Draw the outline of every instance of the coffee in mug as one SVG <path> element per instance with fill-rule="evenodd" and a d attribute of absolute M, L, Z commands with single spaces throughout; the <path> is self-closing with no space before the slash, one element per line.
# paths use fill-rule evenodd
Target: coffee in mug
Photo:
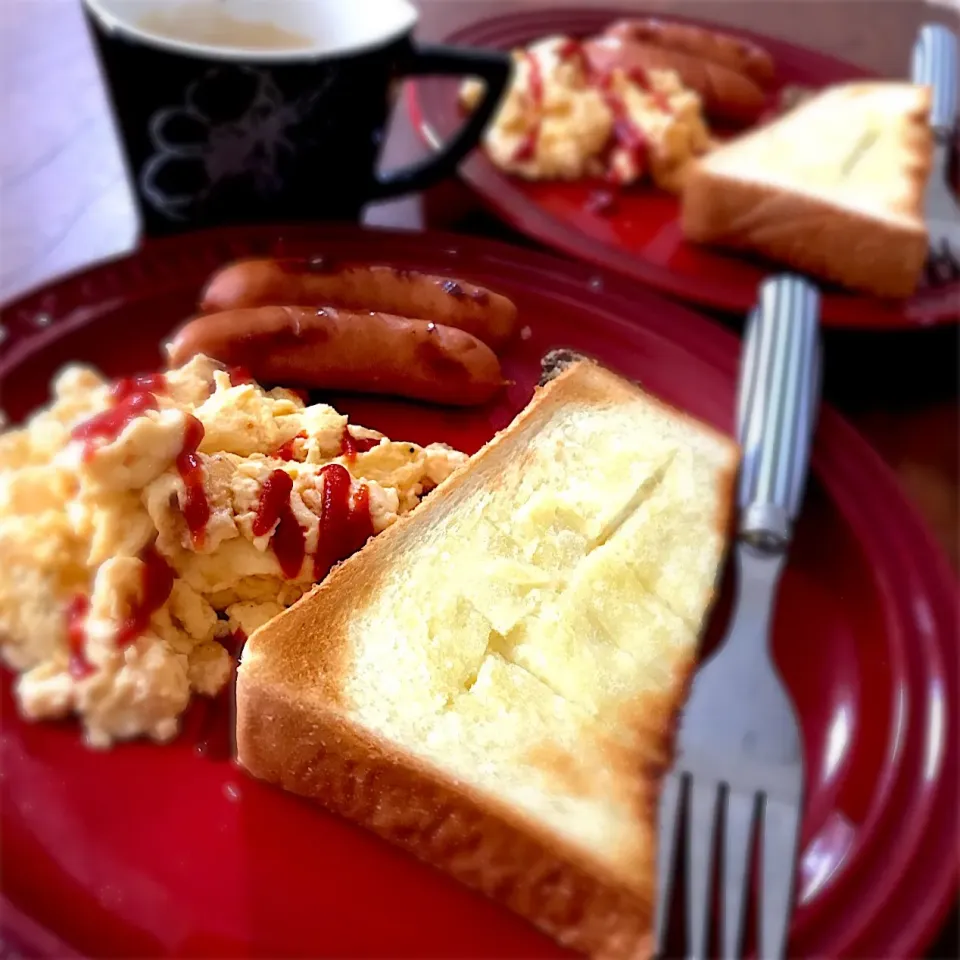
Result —
<path fill-rule="evenodd" d="M 512 64 L 508 53 L 418 44 L 411 38 L 418 13 L 404 0 L 82 0 L 100 60 L 145 233 L 155 235 L 220 224 L 359 218 L 366 203 L 422 189 L 453 172 L 460 159 L 477 144 L 507 85 Z M 426 161 L 384 175 L 376 170 L 381 144 L 401 78 L 417 74 L 480 76 L 486 83 L 486 97 L 448 144 Z"/>
<path fill-rule="evenodd" d="M 258 50 L 308 50 L 312 44 L 312 37 L 286 29 L 268 20 L 245 20 L 231 14 L 220 0 L 193 0 L 152 9 L 137 21 L 137 26 L 146 33 L 154 36 L 209 46 Z"/>

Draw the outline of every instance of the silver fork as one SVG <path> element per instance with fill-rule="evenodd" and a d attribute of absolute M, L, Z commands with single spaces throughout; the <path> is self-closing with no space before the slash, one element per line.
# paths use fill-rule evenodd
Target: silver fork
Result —
<path fill-rule="evenodd" d="M 686 891 L 687 957 L 702 960 L 708 952 L 716 827 L 723 820 L 721 940 L 724 958 L 740 956 L 755 832 L 762 834 L 758 955 L 765 959 L 784 955 L 790 915 L 803 790 L 802 740 L 799 722 L 770 655 L 770 632 L 777 588 L 801 502 L 820 392 L 819 297 L 818 289 L 800 277 L 782 275 L 761 284 L 759 306 L 748 319 L 739 386 L 737 429 L 743 453 L 738 493 L 740 513 L 737 539 L 738 593 L 732 623 L 721 646 L 698 671 L 680 726 L 675 764 L 663 782 L 659 811 L 658 890 L 656 932 L 659 953 L 663 953 L 673 894 L 678 828 L 686 806 L 687 836 Z"/>
<path fill-rule="evenodd" d="M 960 274 L 960 209 L 947 180 L 957 114 L 958 53 L 956 36 L 950 29 L 939 24 L 926 24 L 921 28 L 913 49 L 911 76 L 914 83 L 931 86 L 932 100 L 929 120 L 934 139 L 934 158 L 924 198 L 924 214 L 929 237 L 928 280 L 934 283 L 957 279 Z"/>

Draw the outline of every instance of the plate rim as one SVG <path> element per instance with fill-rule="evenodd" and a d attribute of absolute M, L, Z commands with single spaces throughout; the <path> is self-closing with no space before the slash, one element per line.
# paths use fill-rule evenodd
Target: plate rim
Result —
<path fill-rule="evenodd" d="M 435 252 L 441 248 L 452 258 L 477 254 L 489 268 L 499 263 L 516 265 L 518 259 L 543 273 L 561 267 L 564 276 L 590 290 L 601 289 L 603 297 L 614 299 L 625 331 L 635 326 L 619 307 L 657 312 L 647 323 L 655 337 L 660 336 L 726 376 L 736 376 L 738 337 L 684 305 L 674 303 L 626 278 L 585 264 L 569 264 L 549 254 L 517 248 L 494 240 L 432 231 L 423 233 L 344 226 L 281 227 L 225 228 L 154 241 L 122 257 L 88 266 L 17 297 L 0 308 L 4 314 L 15 313 L 27 318 L 40 304 L 55 305 L 58 295 L 69 309 L 89 300 L 91 286 L 125 270 L 142 276 L 154 260 L 176 259 L 180 247 L 196 250 L 212 262 L 221 262 L 226 257 L 263 253 L 261 240 L 283 236 L 327 242 L 375 235 L 382 241 L 394 239 Z M 936 606 L 942 617 L 949 617 L 942 601 L 953 579 L 949 564 L 924 523 L 900 489 L 891 470 L 855 428 L 827 404 L 821 413 L 821 434 L 841 450 L 855 449 L 854 465 L 860 465 L 899 507 L 900 529 L 910 534 L 936 587 L 942 594 Z M 0 376 L 24 359 L 40 351 L 63 330 L 82 326 L 90 318 L 75 309 L 44 327 L 30 329 L 20 324 L 20 342 L 0 347 Z M 956 866 L 940 870 L 939 896 L 925 926 L 900 938 L 916 946 L 929 938 L 951 904 L 960 873 Z M 832 499 L 841 502 L 843 484 L 831 476 L 836 469 L 835 465 L 825 473 L 815 461 L 816 471 Z M 860 936 L 874 918 L 869 916 L 847 939 L 851 942 Z M 841 511 L 854 528 L 859 541 L 862 527 L 851 518 L 848 505 Z M 946 702 L 954 711 L 958 710 L 956 689 Z M 944 770 L 934 782 L 942 793 Z M 812 916 L 803 929 L 816 928 L 816 918 Z M 952 761 L 956 765 L 957 746 L 951 742 Z M 956 812 L 953 817 L 953 833 L 959 834 Z M 840 459 L 840 466 L 851 463 L 849 455 Z M 25 930 L 27 944 L 32 939 Z"/>
<path fill-rule="evenodd" d="M 705 294 L 701 286 L 691 287 L 690 277 L 651 264 L 636 255 L 588 235 L 537 205 L 506 175 L 499 170 L 477 149 L 460 166 L 458 175 L 491 214 L 525 236 L 569 257 L 583 260 L 648 285 L 661 294 L 696 307 L 743 314 L 752 307 L 739 292 L 719 281 L 713 281 Z M 823 325 L 848 330 L 911 330 L 960 323 L 960 280 L 900 303 L 843 292 L 830 292 L 822 298 Z M 641 9 L 613 6 L 583 8 L 571 6 L 555 8 L 542 7 L 478 19 L 450 30 L 439 39 L 444 44 L 474 46 L 489 44 L 488 32 L 495 37 L 503 30 L 530 26 L 530 39 L 552 32 L 580 32 L 593 29 L 617 17 L 646 15 Z M 820 69 L 847 72 L 852 78 L 883 79 L 875 73 L 839 58 L 751 30 L 670 13 L 664 19 L 721 30 L 754 42 L 792 51 Z M 404 99 L 411 124 L 419 137 L 432 150 L 438 138 L 422 95 L 423 80 L 413 80 L 405 88 Z"/>

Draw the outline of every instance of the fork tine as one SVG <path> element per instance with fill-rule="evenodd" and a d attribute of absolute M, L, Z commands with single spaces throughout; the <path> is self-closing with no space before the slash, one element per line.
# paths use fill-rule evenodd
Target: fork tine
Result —
<path fill-rule="evenodd" d="M 759 955 L 765 959 L 785 956 L 786 944 L 796 862 L 800 816 L 799 806 L 768 797 L 763 804 L 762 881 L 760 896 L 760 928 Z"/>
<path fill-rule="evenodd" d="M 709 922 L 713 873 L 713 854 L 719 784 L 708 779 L 691 777 L 689 789 L 690 802 L 687 835 L 687 943 L 686 956 L 692 960 L 704 960 L 708 955 Z"/>
<path fill-rule="evenodd" d="M 754 819 L 757 808 L 757 797 L 728 790 L 725 809 L 723 864 L 723 888 L 722 931 L 723 957 L 734 960 L 740 957 L 745 914 L 746 896 L 749 886 L 749 870 L 751 859 Z"/>
<path fill-rule="evenodd" d="M 657 869 L 657 894 L 654 930 L 657 956 L 662 956 L 665 952 L 673 897 L 677 839 L 680 820 L 681 781 L 678 773 L 670 772 L 663 778 L 659 803 Z"/>

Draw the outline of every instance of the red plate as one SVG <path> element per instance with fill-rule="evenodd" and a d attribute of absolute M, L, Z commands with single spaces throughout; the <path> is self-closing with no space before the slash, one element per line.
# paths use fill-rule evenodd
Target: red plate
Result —
<path fill-rule="evenodd" d="M 240 956 L 546 957 L 561 952 L 513 916 L 380 841 L 295 798 L 251 780 L 231 764 L 195 755 L 198 703 L 180 739 L 172 745 L 127 744 L 103 754 L 82 748 L 75 725 L 28 725 L 16 719 L 7 676 L 3 677 L 0 767 L 4 936 L 15 953 L 62 955 L 69 949 L 95 955 Z M 836 413 L 823 410 L 815 456 L 815 474 L 777 612 L 777 656 L 802 716 L 810 780 L 802 865 L 802 900 L 792 933 L 792 956 L 908 956 L 932 935 L 955 888 L 954 850 L 958 840 L 958 628 L 954 584 L 948 568 L 882 462 Z M 421 442 L 442 438 L 472 451 L 519 410 L 530 394 L 542 352 L 560 344 L 591 352 L 656 393 L 725 430 L 731 426 L 739 348 L 734 336 L 618 277 L 538 254 L 470 238 L 305 228 L 282 231 L 284 250 L 453 272 L 514 296 L 531 333 L 511 348 L 504 367 L 517 384 L 491 409 L 457 412 L 368 398 L 335 398 L 355 421 Z M 159 363 L 157 343 L 191 309 L 210 270 L 233 257 L 276 249 L 277 232 L 250 229 L 161 241 L 130 257 L 74 276 L 9 305 L 2 320 L 9 333 L 0 351 L 4 404 L 15 420 L 46 399 L 49 377 L 68 359 L 90 361 L 112 376 L 143 370 Z"/>
<path fill-rule="evenodd" d="M 759 282 L 776 267 L 742 256 L 727 255 L 685 242 L 680 233 L 677 198 L 648 188 L 619 193 L 613 214 L 590 212 L 586 203 L 596 184 L 551 182 L 532 183 L 501 173 L 479 150 L 460 167 L 463 178 L 493 212 L 523 234 L 570 255 L 616 271 L 680 299 L 712 308 L 743 314 L 753 306 Z M 509 49 L 552 34 L 583 36 L 596 33 L 618 17 L 640 15 L 637 10 L 560 8 L 522 12 L 475 22 L 442 38 L 452 44 Z M 895 328 L 955 322 L 960 318 L 960 281 L 920 289 L 914 297 L 902 304 L 832 291 L 823 301 L 824 323 L 840 327 Z M 718 28 L 764 45 L 775 58 L 781 84 L 819 87 L 872 75 L 854 66 L 785 42 L 725 27 Z M 441 79 L 422 79 L 410 84 L 408 102 L 415 126 L 430 143 L 445 140 L 463 120 L 456 99 L 457 82 Z M 671 16 L 675 20 L 716 28 L 712 25 Z"/>

